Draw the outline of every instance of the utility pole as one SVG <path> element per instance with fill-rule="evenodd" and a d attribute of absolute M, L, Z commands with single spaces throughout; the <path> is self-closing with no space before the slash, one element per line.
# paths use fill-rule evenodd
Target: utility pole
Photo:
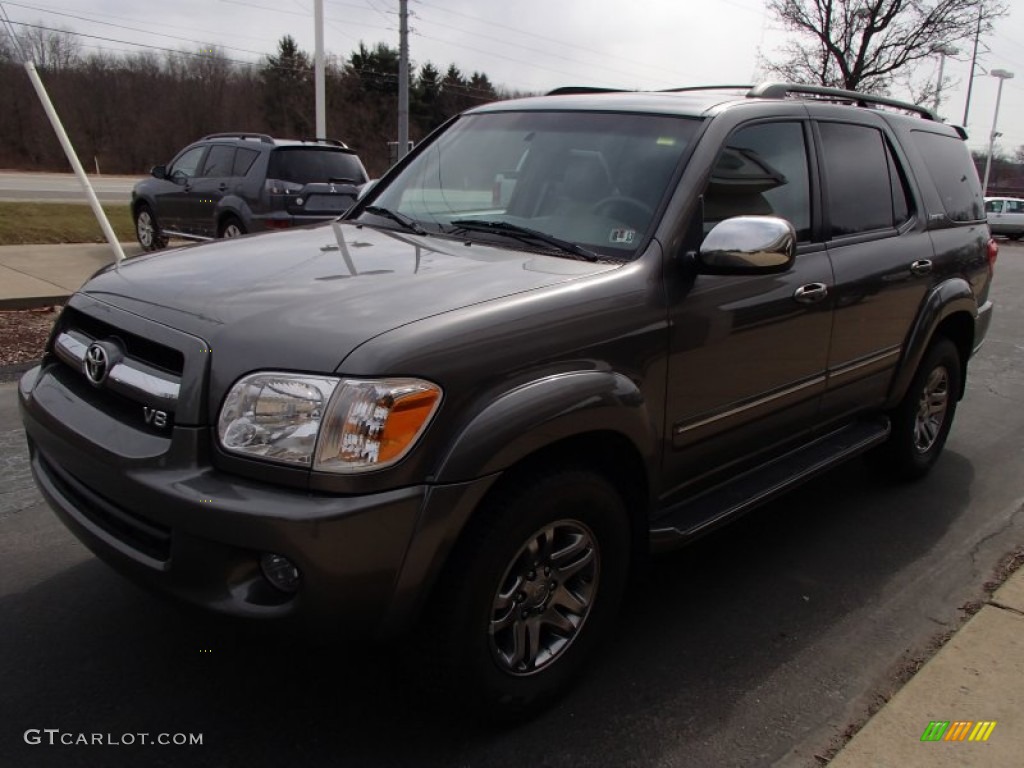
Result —
<path fill-rule="evenodd" d="M 409 76 L 408 23 L 408 0 L 400 0 L 400 34 L 399 69 L 398 144 L 396 159 L 400 160 L 407 154 L 409 137 Z"/>
<path fill-rule="evenodd" d="M 314 55 L 315 75 L 315 138 L 326 138 L 325 93 L 325 70 L 323 26 L 324 28 L 323 0 L 314 0 L 315 32 L 315 51 Z"/>
<path fill-rule="evenodd" d="M 962 125 L 966 128 L 968 121 L 968 116 L 976 64 L 978 48 L 982 19 L 983 6 L 979 4 L 978 18 L 977 22 L 976 33 L 974 39 L 970 73 L 969 77 Z"/>

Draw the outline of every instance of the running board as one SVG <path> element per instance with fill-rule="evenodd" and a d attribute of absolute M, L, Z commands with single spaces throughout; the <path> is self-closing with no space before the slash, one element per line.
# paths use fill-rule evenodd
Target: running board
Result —
<path fill-rule="evenodd" d="M 658 552 L 673 549 L 726 520 L 740 515 L 777 497 L 823 472 L 885 441 L 891 431 L 888 418 L 872 421 L 859 421 L 843 427 L 799 448 L 669 508 L 666 513 L 652 522 L 650 533 L 651 551 Z"/>
<path fill-rule="evenodd" d="M 210 237 L 193 234 L 167 229 L 161 229 L 159 234 L 184 239 L 200 241 L 211 241 L 215 239 Z"/>

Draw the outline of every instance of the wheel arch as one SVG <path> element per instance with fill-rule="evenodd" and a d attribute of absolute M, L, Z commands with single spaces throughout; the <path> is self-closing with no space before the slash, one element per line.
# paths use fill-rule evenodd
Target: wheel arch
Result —
<path fill-rule="evenodd" d="M 950 339 L 956 347 L 960 358 L 960 390 L 956 395 L 960 400 L 965 392 L 968 362 L 973 350 L 975 334 L 975 322 L 978 314 L 977 301 L 969 283 L 960 277 L 945 282 L 936 287 L 926 299 L 905 345 L 903 359 L 895 377 L 889 394 L 888 407 L 895 407 L 903 398 L 927 350 L 936 336 L 943 336 Z"/>
<path fill-rule="evenodd" d="M 434 590 L 437 580 L 471 525 L 494 498 L 527 481 L 531 474 L 557 467 L 588 469 L 599 473 L 615 487 L 628 511 L 631 536 L 630 556 L 635 568 L 642 567 L 649 550 L 649 519 L 655 491 L 656 441 L 639 391 L 630 379 L 606 372 L 587 372 L 568 376 L 581 379 L 566 383 L 564 375 L 520 388 L 495 401 L 470 422 L 441 461 L 434 479 L 445 484 L 433 487 L 417 527 L 420 532 L 413 539 L 395 584 L 394 597 L 383 626 L 383 635 L 394 635 L 415 621 Z M 526 413 L 532 415 L 528 429 L 523 420 Z"/>

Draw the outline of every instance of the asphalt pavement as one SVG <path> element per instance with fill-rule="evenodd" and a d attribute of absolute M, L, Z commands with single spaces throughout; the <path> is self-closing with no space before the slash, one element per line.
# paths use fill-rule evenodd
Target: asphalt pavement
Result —
<path fill-rule="evenodd" d="M 821 766 L 851 732 L 864 725 L 830 763 L 841 768 L 941 766 L 1018 767 L 1024 747 L 1024 571 L 990 596 L 985 589 L 1006 552 L 1024 544 L 1024 479 L 1019 458 L 1024 448 L 1024 340 L 1024 247 L 1003 244 L 995 287 L 997 310 L 986 346 L 975 360 L 946 453 L 926 482 L 894 488 L 855 461 L 676 555 L 661 559 L 632 596 L 613 639 L 586 679 L 561 704 L 527 724 L 501 732 L 450 720 L 443 706 L 415 687 L 395 647 L 324 647 L 304 638 L 267 635 L 172 607 L 132 587 L 99 563 L 56 521 L 31 485 L 11 384 L 0 385 L 0 735 L 0 763 L 23 766 L 293 764 L 475 766 Z M 33 251 L 0 249 L 0 267 L 66 292 L 111 258 L 91 247 L 55 246 Z M 26 733 L 49 728 L 69 733 L 202 732 L 206 740 L 199 746 L 51 746 Z M 31 300 L 29 289 L 10 297 L 18 283 L 0 270 L 0 300 Z M 948 635 L 952 638 L 914 675 L 918 662 Z"/>
<path fill-rule="evenodd" d="M 85 203 L 85 199 L 80 182 L 73 173 L 35 173 L 12 171 L 0 171 L 0 201 Z M 102 202 L 127 204 L 130 199 L 131 189 L 141 177 L 131 176 L 112 176 L 87 173 L 98 199 Z"/>

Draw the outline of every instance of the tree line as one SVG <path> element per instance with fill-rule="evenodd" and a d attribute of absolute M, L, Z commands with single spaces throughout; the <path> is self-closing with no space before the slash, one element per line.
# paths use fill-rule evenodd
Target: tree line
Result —
<path fill-rule="evenodd" d="M 70 32 L 29 28 L 14 41 L 0 35 L 0 153 L 0 167 L 28 170 L 65 171 L 69 166 L 20 62 L 22 53 L 35 63 L 84 167 L 104 173 L 138 174 L 171 159 L 178 150 L 207 133 L 248 130 L 292 139 L 315 136 L 313 59 L 288 35 L 279 40 L 276 52 L 255 64 L 231 60 L 219 48 L 121 54 L 105 52 L 83 53 L 77 40 Z M 326 117 L 329 137 L 340 139 L 357 150 L 372 177 L 381 174 L 389 164 L 388 142 L 397 138 L 399 51 L 381 42 L 372 47 L 361 43 L 348 57 L 330 57 L 326 70 Z M 516 95 L 496 88 L 485 73 L 463 74 L 454 63 L 443 72 L 428 61 L 410 72 L 410 139 L 419 140 L 450 117 L 471 106 Z"/>

